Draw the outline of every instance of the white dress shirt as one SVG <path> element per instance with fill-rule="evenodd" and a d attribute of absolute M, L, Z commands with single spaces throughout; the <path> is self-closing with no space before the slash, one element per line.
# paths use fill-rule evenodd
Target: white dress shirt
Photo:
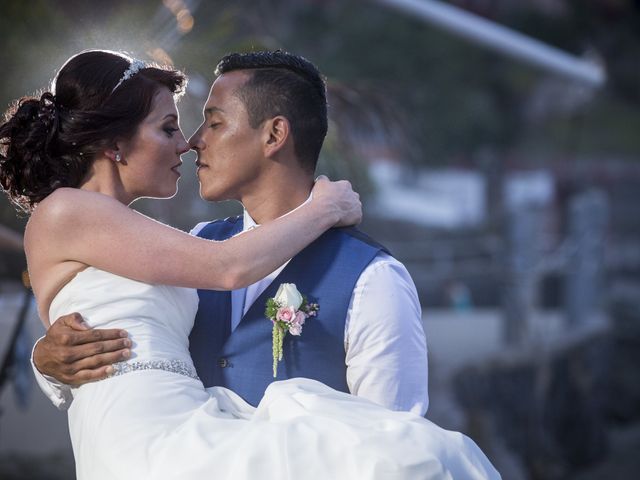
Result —
<path fill-rule="evenodd" d="M 393 410 L 411 411 L 421 415 L 426 413 L 428 406 L 428 369 L 426 341 L 421 319 L 421 310 L 415 286 L 404 265 L 386 253 L 380 252 L 362 272 L 355 286 L 348 309 L 345 323 L 344 346 L 346 354 L 347 384 L 351 393 L 368 399 Z M 265 278 L 245 288 L 232 291 L 232 331 L 253 303 L 285 267 L 286 263 Z M 63 410 L 68 408 L 72 400 L 69 387 L 41 373 L 33 366 L 38 384 L 54 405 Z M 256 223 L 245 210 L 243 231 L 257 227 Z M 191 234 L 196 235 L 208 222 L 202 222 L 192 229 Z"/>

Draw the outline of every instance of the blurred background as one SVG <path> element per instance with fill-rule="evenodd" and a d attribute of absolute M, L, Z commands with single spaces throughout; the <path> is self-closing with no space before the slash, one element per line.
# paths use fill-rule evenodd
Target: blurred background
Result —
<path fill-rule="evenodd" d="M 331 124 L 318 172 L 351 180 L 363 195 L 366 213 L 363 229 L 388 246 L 411 272 L 420 296 L 430 355 L 430 405 L 427 417 L 445 427 L 466 432 L 482 447 L 506 479 L 635 479 L 640 465 L 640 70 L 640 0 L 454 0 L 249 0 L 31 1 L 0 1 L 0 103 L 4 109 L 16 98 L 45 88 L 68 57 L 88 47 L 121 50 L 146 60 L 172 64 L 189 74 L 189 87 L 179 106 L 182 126 L 187 136 L 196 129 L 218 59 L 228 52 L 280 48 L 308 57 L 328 77 Z M 29 361 L 32 344 L 43 332 L 30 293 L 22 285 L 22 233 L 26 219 L 0 197 L 0 479 L 67 479 L 75 477 L 65 415 L 52 407 L 34 383 Z M 209 204 L 199 199 L 193 153 L 186 154 L 179 194 L 170 201 L 140 201 L 135 208 L 186 231 L 198 222 L 241 212 L 238 203 Z"/>

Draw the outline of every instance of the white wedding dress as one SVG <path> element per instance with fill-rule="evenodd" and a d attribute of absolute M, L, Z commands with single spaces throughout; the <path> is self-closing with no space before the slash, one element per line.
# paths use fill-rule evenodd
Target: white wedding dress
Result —
<path fill-rule="evenodd" d="M 74 400 L 69 411 L 69 428 L 76 460 L 77 478 L 81 480 L 155 479 L 190 480 L 261 480 L 470 479 L 501 478 L 473 441 L 459 433 L 447 431 L 415 414 L 389 411 L 370 402 L 335 390 L 310 379 L 293 379 L 271 384 L 257 408 L 251 407 L 233 392 L 221 387 L 205 388 L 197 378 L 188 352 L 188 337 L 198 305 L 197 292 L 191 289 L 145 284 L 90 267 L 75 276 L 56 296 L 50 307 L 50 319 L 72 312 L 80 312 L 92 327 L 127 329 L 133 342 L 132 357 L 127 363 L 118 364 L 114 377 L 73 389 Z"/>

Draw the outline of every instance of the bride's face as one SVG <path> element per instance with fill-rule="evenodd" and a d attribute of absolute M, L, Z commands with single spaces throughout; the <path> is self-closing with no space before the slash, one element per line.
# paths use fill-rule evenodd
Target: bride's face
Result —
<path fill-rule="evenodd" d="M 179 115 L 171 92 L 166 88 L 161 88 L 155 96 L 152 110 L 139 126 L 137 132 L 131 140 L 123 143 L 121 148 L 123 161 L 121 176 L 125 188 L 134 198 L 141 197 L 167 198 L 174 195 L 177 191 L 177 185 L 180 175 L 179 168 L 182 162 L 180 156 L 189 150 L 189 146 L 179 126 Z"/>

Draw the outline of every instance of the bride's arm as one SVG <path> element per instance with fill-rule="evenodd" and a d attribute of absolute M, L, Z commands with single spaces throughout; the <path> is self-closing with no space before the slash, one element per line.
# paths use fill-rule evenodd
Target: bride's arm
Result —
<path fill-rule="evenodd" d="M 36 208 L 30 221 L 42 234 L 28 236 L 42 239 L 46 244 L 48 266 L 70 260 L 75 261 L 139 281 L 195 288 L 229 290 L 246 286 L 264 277 L 296 254 L 328 229 L 338 223 L 343 224 L 358 223 L 362 211 L 357 195 L 352 191 L 348 182 L 332 182 L 322 179 L 316 184 L 312 201 L 282 217 L 224 242 L 216 242 L 195 237 L 151 219 L 123 205 L 112 198 L 101 194 L 74 189 L 59 189 Z"/>

